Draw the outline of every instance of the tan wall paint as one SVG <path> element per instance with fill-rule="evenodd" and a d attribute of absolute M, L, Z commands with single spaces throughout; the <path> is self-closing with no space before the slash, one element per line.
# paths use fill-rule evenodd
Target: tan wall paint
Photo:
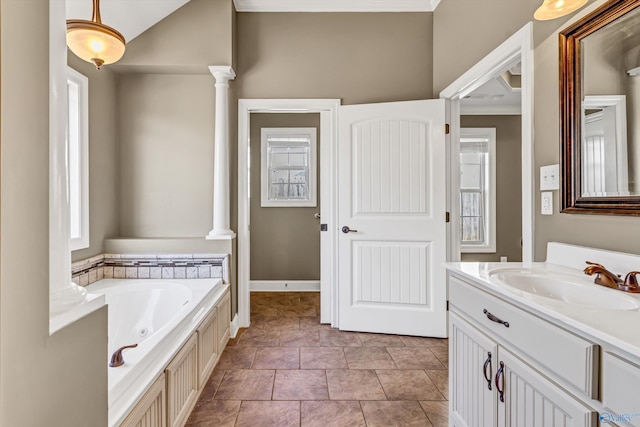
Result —
<path fill-rule="evenodd" d="M 465 253 L 461 254 L 462 261 L 478 261 L 485 262 L 500 261 L 500 256 L 507 256 L 509 262 L 522 261 L 521 241 L 522 233 L 521 144 L 521 116 L 507 115 L 500 116 L 461 116 L 461 127 L 496 127 L 496 189 L 497 193 L 496 206 L 497 213 L 496 220 L 497 225 L 496 246 L 497 252 L 492 254 L 472 253 Z"/>
<path fill-rule="evenodd" d="M 207 72 L 206 65 L 232 65 L 232 56 L 233 16 L 234 12 L 232 0 L 192 0 L 130 42 L 123 58 L 111 67 L 120 71 L 132 71 L 175 72 L 179 69 L 185 72 Z"/>
<path fill-rule="evenodd" d="M 106 307 L 49 337 L 49 295 L 48 237 L 49 233 L 48 203 L 49 85 L 48 67 L 49 47 L 49 0 L 5 0 L 0 3 L 1 74 L 0 193 L 0 265 L 0 425 L 33 427 L 48 426 L 107 426 L 107 312 Z"/>
<path fill-rule="evenodd" d="M 341 98 L 345 104 L 421 99 L 432 98 L 432 13 L 238 13 L 237 21 L 238 53 L 238 78 L 235 84 L 239 98 Z"/>
<path fill-rule="evenodd" d="M 103 253 L 103 239 L 117 235 L 118 229 L 117 170 L 117 134 L 116 111 L 116 75 L 106 67 L 98 71 L 93 65 L 81 60 L 69 51 L 68 56 L 68 62 L 69 66 L 89 78 L 89 196 L 90 226 L 90 246 L 85 249 L 73 251 L 71 256 L 74 261 L 91 257 Z"/>
<path fill-rule="evenodd" d="M 626 83 L 628 80 L 626 73 L 627 67 L 625 66 L 624 47 L 622 40 L 612 40 L 612 36 L 619 37 L 618 34 L 611 35 L 605 32 L 603 33 L 597 32 L 589 36 L 581 49 L 581 59 L 585 68 L 588 72 L 581 76 L 583 80 L 583 89 L 585 95 L 623 95 L 626 91 Z"/>
<path fill-rule="evenodd" d="M 547 242 L 554 241 L 632 253 L 640 254 L 640 218 L 634 217 L 595 215 L 559 214 L 559 191 L 554 192 L 554 216 L 540 216 L 540 200 L 539 183 L 536 178 L 535 183 L 535 260 L 545 260 Z M 535 165 L 536 177 L 540 166 L 558 163 L 560 154 L 559 127 L 559 101 L 558 70 L 559 66 L 557 33 L 566 26 L 562 25 L 548 38 L 535 49 L 535 70 L 534 74 L 535 102 L 534 114 L 535 152 Z M 590 8 L 580 12 L 577 17 L 583 16 Z M 593 7 L 603 4 L 605 1 L 598 1 Z"/>
<path fill-rule="evenodd" d="M 307 114 L 294 114 L 252 113 L 251 118 L 250 147 L 251 151 L 251 206 L 250 268 L 251 280 L 320 280 L 320 239 L 319 222 L 313 215 L 320 212 L 320 203 L 315 207 L 261 207 L 261 129 L 269 127 L 314 127 L 319 130 L 321 116 L 317 113 Z M 317 177 L 320 177 L 319 161 L 320 137 L 317 133 Z M 318 179 L 317 194 L 320 194 L 320 183 Z"/>
<path fill-rule="evenodd" d="M 432 13 L 398 14 L 319 14 L 241 13 L 234 16 L 230 1 L 193 0 L 186 5 L 131 42 L 122 63 L 111 67 L 119 72 L 117 98 L 119 137 L 119 237 L 200 237 L 209 232 L 211 223 L 215 81 L 211 75 L 165 74 L 132 74 L 132 72 L 185 73 L 201 73 L 203 65 L 223 65 L 234 63 L 238 79 L 230 84 L 231 228 L 237 229 L 237 98 L 338 97 L 348 103 L 430 98 L 432 82 Z M 228 36 L 216 38 L 206 33 L 212 25 L 227 29 Z M 175 45 L 187 51 L 174 53 Z M 180 43 L 166 40 L 173 35 Z M 231 51 L 238 51 L 237 57 L 231 58 Z"/>
<path fill-rule="evenodd" d="M 119 199 L 120 237 L 204 237 L 212 228 L 213 160 L 215 80 L 211 75 L 127 74 L 120 76 L 118 84 L 119 160 Z"/>
<path fill-rule="evenodd" d="M 538 0 L 445 0 L 440 2 L 434 13 L 433 60 L 434 65 L 433 78 L 433 92 L 435 97 L 451 83 L 502 43 L 528 22 L 533 21 L 533 14 L 542 2 Z M 547 21 L 534 21 L 534 42 L 536 46 L 560 26 L 569 19 L 569 16 Z"/>

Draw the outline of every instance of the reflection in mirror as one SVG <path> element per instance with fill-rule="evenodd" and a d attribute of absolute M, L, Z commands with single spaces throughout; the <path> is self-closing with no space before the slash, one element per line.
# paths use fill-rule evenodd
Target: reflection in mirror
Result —
<path fill-rule="evenodd" d="M 626 95 L 615 95 L 613 96 L 585 96 L 582 105 L 582 118 L 583 128 L 582 132 L 581 161 L 582 197 L 621 196 L 627 196 L 633 193 L 629 181 L 629 165 L 627 158 L 626 99 Z"/>
<path fill-rule="evenodd" d="M 640 120 L 635 119 L 640 113 L 640 7 L 640 0 L 620 0 L 606 3 L 601 7 L 560 32 L 562 136 L 562 212 L 640 215 Z"/>
<path fill-rule="evenodd" d="M 635 10 L 619 18 L 581 40 L 581 52 L 583 75 L 582 108 L 583 133 L 582 140 L 583 147 L 582 172 L 582 197 L 589 197 L 639 195 L 637 187 L 640 183 L 634 172 L 640 173 L 633 155 L 627 157 L 627 140 L 630 152 L 639 151 L 633 147 L 640 147 L 640 135 L 632 127 L 627 130 L 626 123 L 633 125 L 636 121 L 627 119 L 627 104 L 631 118 L 638 110 L 640 93 L 638 89 L 640 78 L 632 71 L 640 66 L 640 10 Z M 588 120 L 585 113 L 592 109 L 600 109 L 603 113 L 592 115 Z"/>

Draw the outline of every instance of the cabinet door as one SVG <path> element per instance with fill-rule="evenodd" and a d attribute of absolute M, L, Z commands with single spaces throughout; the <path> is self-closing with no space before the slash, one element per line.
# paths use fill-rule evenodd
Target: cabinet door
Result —
<path fill-rule="evenodd" d="M 198 395 L 197 341 L 197 334 L 194 333 L 176 355 L 167 367 L 165 371 L 167 388 L 167 424 L 170 427 L 182 427 L 186 422 L 188 417 L 196 402 Z"/>
<path fill-rule="evenodd" d="M 145 393 L 141 399 L 131 411 L 120 427 L 166 427 L 165 401 L 166 397 L 165 380 L 164 372 L 149 388 Z"/>
<path fill-rule="evenodd" d="M 212 310 L 202 322 L 197 329 L 198 343 L 198 362 L 199 388 L 203 388 L 212 372 L 218 359 L 218 348 L 217 331 L 218 327 L 217 318 L 217 310 L 214 306 Z"/>
<path fill-rule="evenodd" d="M 494 426 L 496 422 L 497 396 L 493 381 L 497 368 L 497 344 L 456 314 L 451 311 L 450 316 L 450 360 L 449 364 L 450 376 L 449 394 L 450 404 L 450 425 L 457 427 L 483 427 Z"/>
<path fill-rule="evenodd" d="M 227 293 L 217 305 L 217 321 L 218 329 L 217 333 L 218 345 L 218 352 L 221 353 L 223 352 L 229 340 L 230 336 L 230 312 L 231 308 L 230 295 L 227 291 Z"/>
<path fill-rule="evenodd" d="M 510 352 L 500 346 L 499 353 L 498 373 L 495 380 L 498 396 L 503 395 L 503 399 L 499 399 L 498 408 L 498 426 L 511 427 L 548 427 L 553 426 L 582 427 L 597 426 L 597 413 L 572 397 Z"/>
<path fill-rule="evenodd" d="M 602 389 L 602 402 L 606 411 L 600 415 L 604 425 L 606 421 L 620 421 L 620 425 L 640 427 L 640 406 L 638 403 L 638 396 L 640 392 L 640 366 L 613 353 L 607 351 L 603 352 Z"/>

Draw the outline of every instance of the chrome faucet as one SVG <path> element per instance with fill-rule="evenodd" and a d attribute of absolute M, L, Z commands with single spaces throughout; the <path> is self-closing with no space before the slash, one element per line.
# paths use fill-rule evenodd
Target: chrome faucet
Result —
<path fill-rule="evenodd" d="M 589 265 L 584 269 L 584 273 L 588 275 L 596 275 L 594 282 L 596 284 L 623 291 L 633 293 L 640 293 L 640 286 L 636 277 L 640 272 L 636 271 L 629 272 L 626 276 L 624 280 L 620 276 L 613 273 L 600 264 L 587 261 L 585 262 Z"/>

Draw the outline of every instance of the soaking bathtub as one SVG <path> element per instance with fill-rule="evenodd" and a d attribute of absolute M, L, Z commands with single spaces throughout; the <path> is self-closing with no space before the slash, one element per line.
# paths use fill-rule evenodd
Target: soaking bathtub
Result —
<path fill-rule="evenodd" d="M 108 306 L 108 352 L 104 364 L 108 364 L 114 351 L 125 345 L 138 344 L 137 348 L 125 349 L 122 354 L 125 362 L 122 366 L 108 369 L 109 426 L 119 426 L 136 403 L 173 357 L 180 349 L 225 292 L 229 285 L 223 285 L 220 279 L 104 279 L 86 287 L 89 293 L 104 295 Z"/>

